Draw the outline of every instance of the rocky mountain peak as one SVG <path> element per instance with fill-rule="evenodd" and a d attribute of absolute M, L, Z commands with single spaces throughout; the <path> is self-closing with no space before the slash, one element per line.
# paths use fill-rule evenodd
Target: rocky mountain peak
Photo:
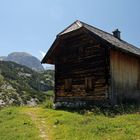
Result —
<path fill-rule="evenodd" d="M 41 64 L 40 60 L 37 58 L 28 53 L 24 52 L 12 52 L 14 53 L 10 53 L 7 57 L 1 57 L 1 61 L 11 61 L 27 67 L 33 69 L 31 70 L 39 71 L 43 71 L 44 69 L 42 65 Z"/>

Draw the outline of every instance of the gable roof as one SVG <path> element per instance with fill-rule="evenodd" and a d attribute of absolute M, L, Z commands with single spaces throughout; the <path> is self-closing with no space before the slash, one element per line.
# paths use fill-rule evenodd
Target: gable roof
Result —
<path fill-rule="evenodd" d="M 82 28 L 84 28 L 93 33 L 99 37 L 106 41 L 117 48 L 125 51 L 135 55 L 140 56 L 140 49 L 126 42 L 121 39 L 119 39 L 115 37 L 111 34 L 101 30 L 85 23 L 78 20 L 76 21 L 72 24 L 69 26 L 64 30 L 58 34 L 56 39 L 55 41 L 49 50 L 44 58 L 43 57 L 42 63 L 45 63 L 45 61 L 50 55 L 54 49 L 56 43 L 59 39 L 60 38 L 66 34 L 79 29 Z"/>
<path fill-rule="evenodd" d="M 91 31 L 92 32 L 105 40 L 111 44 L 117 47 L 118 48 L 125 50 L 132 53 L 140 56 L 140 49 L 132 45 L 121 39 L 119 39 L 115 37 L 111 34 L 96 28 L 87 24 L 82 22 L 84 27 Z"/>

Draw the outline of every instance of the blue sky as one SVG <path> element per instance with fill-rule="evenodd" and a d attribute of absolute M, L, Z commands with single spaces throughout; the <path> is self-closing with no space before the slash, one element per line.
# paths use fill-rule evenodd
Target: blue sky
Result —
<path fill-rule="evenodd" d="M 47 52 L 54 40 L 56 35 L 73 22 L 78 19 L 101 29 L 111 33 L 114 29 L 119 28 L 121 32 L 122 39 L 140 48 L 140 0 L 68 0 L 70 1 L 64 0 L 0 0 L 0 56 L 5 56 L 12 52 L 18 51 L 22 51 L 30 53 L 42 60 L 42 55 Z"/>

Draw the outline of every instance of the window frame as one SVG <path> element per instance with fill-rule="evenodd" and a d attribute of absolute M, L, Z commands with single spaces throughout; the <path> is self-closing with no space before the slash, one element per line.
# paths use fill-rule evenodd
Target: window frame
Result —
<path fill-rule="evenodd" d="M 72 91 L 72 79 L 70 77 L 69 79 L 65 79 L 64 82 L 64 88 L 65 92 L 69 92 Z"/>
<path fill-rule="evenodd" d="M 85 88 L 86 92 L 94 91 L 95 89 L 95 79 L 92 77 L 85 77 Z"/>

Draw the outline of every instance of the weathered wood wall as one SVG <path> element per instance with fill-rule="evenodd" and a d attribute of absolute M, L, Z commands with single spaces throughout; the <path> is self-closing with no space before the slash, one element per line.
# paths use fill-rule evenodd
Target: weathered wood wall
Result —
<path fill-rule="evenodd" d="M 69 37 L 63 40 L 61 46 L 59 47 L 60 49 L 55 61 L 55 83 L 56 101 L 65 101 L 82 100 L 86 101 L 93 100 L 103 100 L 107 99 L 108 93 L 108 70 L 109 66 L 107 56 L 108 58 L 108 53 L 107 48 L 106 48 L 100 44 L 95 40 L 90 38 L 87 34 L 82 34 L 82 33 L 77 35 Z M 85 82 L 86 78 L 92 78 L 93 82 L 94 89 L 90 91 L 85 90 Z M 72 83 L 72 87 L 71 91 L 66 91 L 65 88 L 65 80 L 67 79 L 71 79 Z"/>
<path fill-rule="evenodd" d="M 128 54 L 120 52 L 120 51 L 111 50 L 110 53 L 110 64 L 111 80 L 111 87 L 112 101 L 113 103 L 125 101 L 123 100 L 135 100 L 140 101 L 140 59 Z"/>

